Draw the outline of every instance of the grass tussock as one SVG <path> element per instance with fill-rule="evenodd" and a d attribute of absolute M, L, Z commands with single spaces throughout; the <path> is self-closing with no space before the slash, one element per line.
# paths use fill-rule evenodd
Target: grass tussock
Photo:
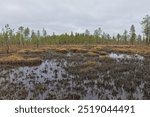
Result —
<path fill-rule="evenodd" d="M 47 51 L 44 49 L 22 49 L 20 50 L 16 53 L 21 54 L 28 54 L 32 53 L 39 54 Z"/>
<path fill-rule="evenodd" d="M 91 51 L 89 52 L 95 53 L 102 56 L 108 55 L 108 52 L 101 50 L 92 49 L 88 51 Z"/>
<path fill-rule="evenodd" d="M 99 54 L 92 52 L 88 52 L 87 51 L 86 56 L 91 57 L 98 57 L 99 55 Z"/>
<path fill-rule="evenodd" d="M 84 64 L 80 66 L 80 68 L 79 72 L 82 73 L 86 73 L 91 72 L 97 68 L 99 66 L 96 61 L 88 61 L 84 63 L 82 63 Z"/>
<path fill-rule="evenodd" d="M 56 51 L 56 52 L 65 54 L 69 52 L 76 53 L 82 53 L 86 55 L 91 57 L 95 57 L 99 55 L 100 56 L 107 56 L 109 53 L 114 52 L 122 53 L 133 54 L 138 54 L 142 55 L 146 57 L 150 57 L 150 47 L 148 46 L 144 46 L 126 45 L 54 45 L 48 46 L 44 45 L 46 46 L 41 46 L 38 48 L 33 47 L 29 47 L 19 48 L 11 47 L 11 51 L 14 53 L 10 53 L 7 55 L 14 54 L 18 54 L 25 55 L 23 54 L 37 55 L 51 51 Z M 4 48 L 0 48 L 0 55 L 1 57 L 6 55 L 6 50 Z"/>
<path fill-rule="evenodd" d="M 68 53 L 68 49 L 66 48 L 56 48 L 55 50 L 56 52 L 65 54 Z"/>
<path fill-rule="evenodd" d="M 100 62 L 111 63 L 115 60 L 111 58 L 110 57 L 106 55 L 104 56 L 99 56 L 99 60 Z"/>
<path fill-rule="evenodd" d="M 105 56 L 109 54 L 108 53 L 104 51 L 100 51 L 99 53 L 101 56 Z"/>
<path fill-rule="evenodd" d="M 21 56 L 16 54 L 17 55 L 13 55 L 2 57 L 0 59 L 0 64 L 15 65 L 25 65 L 29 66 L 32 65 L 36 65 L 41 64 L 42 60 L 39 58 L 25 58 Z"/>
<path fill-rule="evenodd" d="M 88 50 L 84 48 L 80 48 L 76 47 L 77 48 L 73 47 L 75 48 L 70 48 L 69 50 L 74 53 L 84 53 L 88 52 Z"/>
<path fill-rule="evenodd" d="M 93 46 L 87 45 L 58 45 L 60 46 L 56 45 L 54 46 L 50 46 L 49 49 L 59 50 L 57 51 L 60 52 L 58 51 L 63 52 L 64 52 L 65 54 L 66 50 L 74 53 L 86 53 L 90 52 L 91 55 L 92 55 L 91 53 L 95 53 L 101 55 L 99 56 L 104 56 L 109 54 L 107 53 L 114 52 L 125 53 L 134 54 L 138 54 L 146 56 L 150 56 L 150 47 L 146 46 L 140 46 L 136 45 L 138 46 L 132 45 L 91 45 Z"/>
<path fill-rule="evenodd" d="M 96 61 L 88 61 L 82 64 L 85 66 L 95 66 L 97 64 Z"/>
<path fill-rule="evenodd" d="M 111 47 L 112 51 L 121 53 L 125 53 L 136 54 L 140 54 L 146 56 L 150 56 L 150 47 L 146 46 L 113 46 Z"/>

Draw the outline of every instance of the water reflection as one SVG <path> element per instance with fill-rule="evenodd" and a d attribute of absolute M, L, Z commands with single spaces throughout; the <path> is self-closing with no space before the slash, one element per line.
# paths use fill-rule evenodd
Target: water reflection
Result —
<path fill-rule="evenodd" d="M 90 99 L 144 99 L 145 94 L 144 91 L 146 86 L 145 84 L 149 82 L 145 82 L 141 79 L 135 79 L 135 78 L 131 76 L 132 72 L 132 70 L 130 71 L 126 71 L 129 73 L 125 75 L 123 75 L 124 71 L 120 72 L 115 72 L 116 69 L 112 69 L 109 71 L 104 71 L 102 72 L 98 70 L 96 72 L 88 73 L 86 74 L 88 75 L 77 74 L 73 76 L 68 73 L 65 69 L 68 63 L 66 61 L 48 60 L 47 61 L 43 61 L 43 62 L 40 66 L 30 67 L 22 67 L 6 70 L 2 69 L 0 72 L 1 76 L 0 77 L 0 88 L 1 92 L 0 97 L 2 99 L 85 99 L 83 100 Z M 125 58 L 131 59 L 131 56 L 122 54 L 121 55 L 117 55 L 113 53 L 109 57 L 120 59 Z M 140 60 L 141 60 L 145 59 L 137 56 L 138 57 L 133 56 L 136 58 Z M 128 78 L 133 78 L 129 80 L 128 79 Z M 141 68 L 141 66 L 138 67 Z"/>
<path fill-rule="evenodd" d="M 144 60 L 144 57 L 140 55 L 136 54 L 132 55 L 125 54 L 115 53 L 111 53 L 110 52 L 109 57 L 114 59 L 119 60 L 125 59 L 125 60 L 129 59 L 140 60 Z"/>

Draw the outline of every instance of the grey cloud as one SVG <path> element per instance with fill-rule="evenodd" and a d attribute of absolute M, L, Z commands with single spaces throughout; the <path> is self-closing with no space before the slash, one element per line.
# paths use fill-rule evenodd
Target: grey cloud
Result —
<path fill-rule="evenodd" d="M 9 23 L 12 27 L 16 28 L 21 25 L 30 27 L 36 30 L 38 29 L 42 29 L 43 27 L 47 29 L 49 33 L 55 32 L 57 33 L 61 33 L 74 31 L 75 32 L 77 31 L 82 32 L 86 29 L 88 29 L 92 31 L 97 28 L 100 27 L 105 31 L 108 33 L 112 34 L 116 34 L 117 32 L 121 33 L 125 29 L 129 29 L 132 24 L 135 24 L 137 32 L 139 33 L 141 32 L 141 28 L 140 23 L 142 19 L 146 14 L 150 14 L 150 6 L 149 8 L 150 1 L 148 0 L 4 0 L 0 0 L 1 4 L 0 5 L 0 17 L 1 15 L 0 22 L 0 27 L 2 27 L 7 23 Z"/>

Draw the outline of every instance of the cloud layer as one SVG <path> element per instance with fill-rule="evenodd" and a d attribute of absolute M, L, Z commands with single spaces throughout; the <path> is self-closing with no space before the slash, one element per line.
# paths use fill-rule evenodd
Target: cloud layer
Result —
<path fill-rule="evenodd" d="M 4 25 L 8 23 L 9 24 L 13 27 L 16 28 L 19 26 L 27 26 L 32 28 L 36 30 L 38 29 L 42 29 L 43 27 L 50 33 L 55 32 L 61 34 L 59 33 L 72 32 L 70 31 L 77 32 L 84 32 L 85 29 L 89 29 L 91 32 L 95 29 L 99 27 L 100 27 L 106 32 L 111 34 L 122 33 L 125 29 L 129 30 L 130 27 L 133 23 L 136 27 L 136 29 L 137 33 L 141 33 L 141 27 L 140 23 L 142 19 L 146 14 L 150 14 L 150 6 L 149 8 L 150 1 L 148 0 L 4 0 L 0 0 L 0 28 L 4 27 Z"/>

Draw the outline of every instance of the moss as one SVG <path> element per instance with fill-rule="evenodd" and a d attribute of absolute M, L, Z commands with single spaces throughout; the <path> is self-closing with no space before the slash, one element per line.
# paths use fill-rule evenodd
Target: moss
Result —
<path fill-rule="evenodd" d="M 96 61 L 88 61 L 82 64 L 85 66 L 92 66 L 97 64 Z"/>

